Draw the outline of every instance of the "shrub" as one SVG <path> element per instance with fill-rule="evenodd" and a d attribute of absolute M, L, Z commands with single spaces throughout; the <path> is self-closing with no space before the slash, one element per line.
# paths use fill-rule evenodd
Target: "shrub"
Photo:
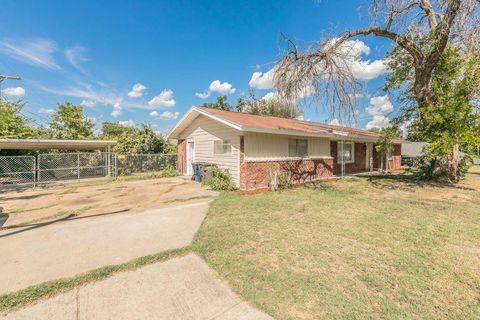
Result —
<path fill-rule="evenodd" d="M 269 183 L 268 181 L 269 189 L 272 191 L 276 191 L 280 190 L 291 189 L 293 185 L 290 177 L 285 173 L 281 172 L 280 167 L 277 165 L 269 169 L 268 173 L 268 177 Z"/>
<path fill-rule="evenodd" d="M 215 166 L 213 166 L 208 169 L 211 173 L 211 177 L 203 181 L 203 184 L 209 186 L 214 190 L 221 191 L 230 191 L 235 189 L 235 185 L 232 180 L 228 171 L 229 170 L 223 170 Z"/>
<path fill-rule="evenodd" d="M 171 165 L 169 165 L 165 167 L 166 168 L 162 170 L 160 174 L 161 177 L 176 177 L 178 175 L 177 171 L 175 167 Z"/>

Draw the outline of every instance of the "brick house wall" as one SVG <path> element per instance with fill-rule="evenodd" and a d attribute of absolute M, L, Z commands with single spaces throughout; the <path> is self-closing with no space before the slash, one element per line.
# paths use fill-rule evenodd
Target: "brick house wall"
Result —
<path fill-rule="evenodd" d="M 177 147 L 177 172 L 181 175 L 186 174 L 187 170 L 186 166 L 187 160 L 186 156 L 187 158 L 186 150 L 187 144 L 186 140 L 178 140 Z"/>
<path fill-rule="evenodd" d="M 354 173 L 363 172 L 367 171 L 366 166 L 366 152 L 367 148 L 365 143 L 355 143 L 355 163 L 345 164 L 346 173 Z M 395 171 L 401 169 L 401 145 L 397 143 L 394 147 L 394 151 L 389 161 L 389 166 L 390 170 Z M 341 175 L 341 164 L 337 163 L 337 142 L 332 140 L 331 145 L 331 154 L 334 159 L 334 175 Z M 374 145 L 373 148 L 373 165 L 374 169 L 378 169 L 380 166 L 379 156 Z"/>
<path fill-rule="evenodd" d="M 333 176 L 333 159 L 312 159 L 296 160 L 274 161 L 250 162 L 245 162 L 244 149 L 244 137 L 241 137 L 240 144 L 240 189 L 245 190 L 251 190 L 268 189 L 270 180 L 269 173 L 280 172 L 289 176 L 294 184 L 299 184 L 311 181 L 326 179 Z"/>
<path fill-rule="evenodd" d="M 367 148 L 365 143 L 355 143 L 354 148 L 354 157 L 355 163 L 345 163 L 345 169 L 346 173 L 352 173 L 363 172 L 367 171 L 366 166 L 366 150 Z M 341 163 L 338 163 L 337 159 L 338 159 L 337 149 L 338 145 L 337 141 L 331 141 L 331 156 L 333 157 L 334 175 L 341 175 Z M 375 154 L 374 156 L 374 163 L 375 161 Z"/>

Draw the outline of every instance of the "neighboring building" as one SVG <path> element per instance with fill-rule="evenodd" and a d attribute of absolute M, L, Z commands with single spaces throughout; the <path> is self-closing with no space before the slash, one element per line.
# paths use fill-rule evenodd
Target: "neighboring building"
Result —
<path fill-rule="evenodd" d="M 427 142 L 405 142 L 402 144 L 401 151 L 401 155 L 404 157 L 414 158 L 419 157 L 423 155 L 423 149 L 427 144 Z"/>
<path fill-rule="evenodd" d="M 379 136 L 375 133 L 358 129 L 298 120 L 225 111 L 202 107 L 192 107 L 166 137 L 178 140 L 178 170 L 181 174 L 192 175 L 192 163 L 200 162 L 214 164 L 223 169 L 228 170 L 237 187 L 243 190 L 263 189 L 268 187 L 271 173 L 277 171 L 288 174 L 295 183 L 317 180 L 328 179 L 336 175 L 371 171 L 380 166 L 374 146 Z M 397 140 L 395 146 L 395 152 L 388 158 L 390 170 L 399 170 L 401 160 L 401 141 Z M 343 162 L 341 155 L 343 150 Z"/>

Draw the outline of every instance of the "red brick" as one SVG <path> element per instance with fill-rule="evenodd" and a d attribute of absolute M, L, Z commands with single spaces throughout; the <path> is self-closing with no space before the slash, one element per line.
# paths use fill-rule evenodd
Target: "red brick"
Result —
<path fill-rule="evenodd" d="M 186 148 L 187 144 L 186 140 L 178 140 L 177 149 L 177 172 L 181 175 L 186 174 L 186 165 L 187 161 L 186 154 Z"/>

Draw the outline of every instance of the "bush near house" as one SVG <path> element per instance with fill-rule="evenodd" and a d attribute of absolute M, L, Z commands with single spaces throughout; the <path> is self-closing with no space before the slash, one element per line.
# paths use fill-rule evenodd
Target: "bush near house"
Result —
<path fill-rule="evenodd" d="M 230 191 L 235 189 L 235 185 L 232 180 L 228 170 L 222 170 L 216 166 L 212 166 L 207 170 L 210 170 L 211 176 L 202 183 L 205 185 L 210 186 L 213 190 L 220 191 Z"/>

